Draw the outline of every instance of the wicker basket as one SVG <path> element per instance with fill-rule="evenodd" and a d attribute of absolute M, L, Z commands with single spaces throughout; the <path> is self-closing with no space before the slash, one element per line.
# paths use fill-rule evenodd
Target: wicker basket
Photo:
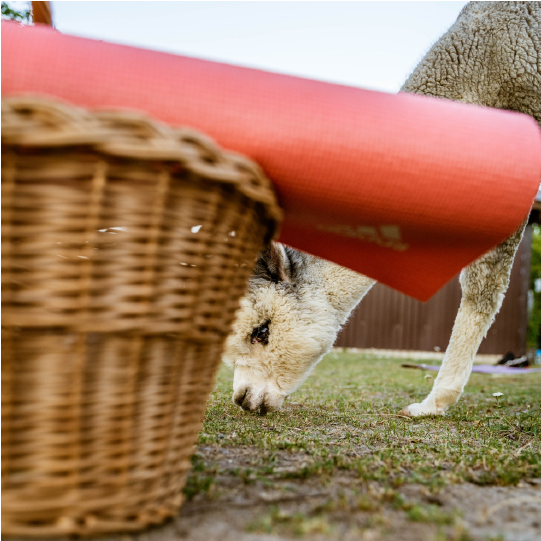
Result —
<path fill-rule="evenodd" d="M 43 99 L 13 98 L 2 101 L 2 527 L 4 534 L 45 536 L 138 530 L 175 514 L 182 502 L 181 493 L 198 429 L 219 362 L 223 345 L 258 250 L 275 234 L 280 215 L 270 183 L 254 163 L 236 155 L 223 153 L 203 135 L 187 130 L 172 130 L 133 113 L 92 113 Z"/>

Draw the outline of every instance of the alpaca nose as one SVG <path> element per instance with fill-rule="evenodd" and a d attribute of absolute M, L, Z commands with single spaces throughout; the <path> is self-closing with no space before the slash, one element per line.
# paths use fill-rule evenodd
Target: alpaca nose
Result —
<path fill-rule="evenodd" d="M 265 415 L 269 412 L 279 409 L 284 399 L 284 395 L 277 395 L 275 396 L 266 389 L 261 392 L 256 392 L 249 386 L 244 386 L 234 392 L 233 399 L 234 403 L 246 411 L 257 412 L 262 415 Z"/>
<path fill-rule="evenodd" d="M 248 406 L 248 397 L 249 391 L 248 387 L 244 387 L 244 388 L 237 390 L 234 394 L 234 395 L 233 399 L 235 404 L 241 407 L 246 410 L 249 409 Z"/>
<path fill-rule="evenodd" d="M 263 415 L 267 414 L 268 408 L 265 402 L 266 397 L 265 394 L 256 397 L 249 387 L 245 387 L 234 393 L 233 401 L 236 405 L 240 406 L 243 410 L 253 412 L 259 411 L 258 412 Z"/>

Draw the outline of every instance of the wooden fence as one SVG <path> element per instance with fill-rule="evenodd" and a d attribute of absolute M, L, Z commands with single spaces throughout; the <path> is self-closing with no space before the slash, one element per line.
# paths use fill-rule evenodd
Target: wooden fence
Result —
<path fill-rule="evenodd" d="M 431 351 L 445 351 L 448 343 L 461 298 L 461 292 L 458 276 L 426 303 L 419 302 L 378 283 L 360 304 L 340 334 L 335 345 L 339 347 L 375 348 L 388 349 Z M 495 354 L 504 354 L 510 350 L 519 356 L 526 352 L 527 310 L 530 264 L 531 236 L 532 232 L 530 225 L 526 231 L 515 260 L 511 276 L 510 285 L 501 309 L 480 348 L 478 353 Z"/>

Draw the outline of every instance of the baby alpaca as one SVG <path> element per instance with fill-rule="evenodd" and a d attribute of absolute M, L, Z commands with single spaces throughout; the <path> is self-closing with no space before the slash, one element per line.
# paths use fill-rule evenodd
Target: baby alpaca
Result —
<path fill-rule="evenodd" d="M 286 396 L 293 392 L 308 376 L 316 364 L 331 349 L 339 330 L 357 304 L 374 284 L 373 280 L 342 267 L 273 242 L 259 257 L 232 331 L 226 343 L 224 361 L 234 367 L 234 402 L 246 410 L 264 412 L 278 409 Z M 541 125 L 541 2 L 472 2 L 463 9 L 454 25 L 430 50 L 402 87 L 402 91 L 531 114 Z M 430 393 L 423 402 L 405 407 L 400 413 L 411 416 L 441 414 L 458 400 L 469 378 L 474 357 L 504 299 L 514 257 L 524 231 L 525 221 L 512 236 L 463 270 L 460 276 L 462 299 L 443 364 Z"/>

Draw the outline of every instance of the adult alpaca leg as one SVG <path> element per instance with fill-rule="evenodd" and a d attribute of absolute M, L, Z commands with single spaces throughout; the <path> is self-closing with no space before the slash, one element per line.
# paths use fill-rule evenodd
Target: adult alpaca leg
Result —
<path fill-rule="evenodd" d="M 402 415 L 415 416 L 441 414 L 450 406 L 456 403 L 462 393 L 471 373 L 474 358 L 481 343 L 501 306 L 508 284 L 514 258 L 522 237 L 527 222 L 525 221 L 512 236 L 463 270 L 460 276 L 462 291 L 462 299 L 450 340 L 442 365 L 431 392 L 423 402 L 409 405 L 400 412 Z"/>

